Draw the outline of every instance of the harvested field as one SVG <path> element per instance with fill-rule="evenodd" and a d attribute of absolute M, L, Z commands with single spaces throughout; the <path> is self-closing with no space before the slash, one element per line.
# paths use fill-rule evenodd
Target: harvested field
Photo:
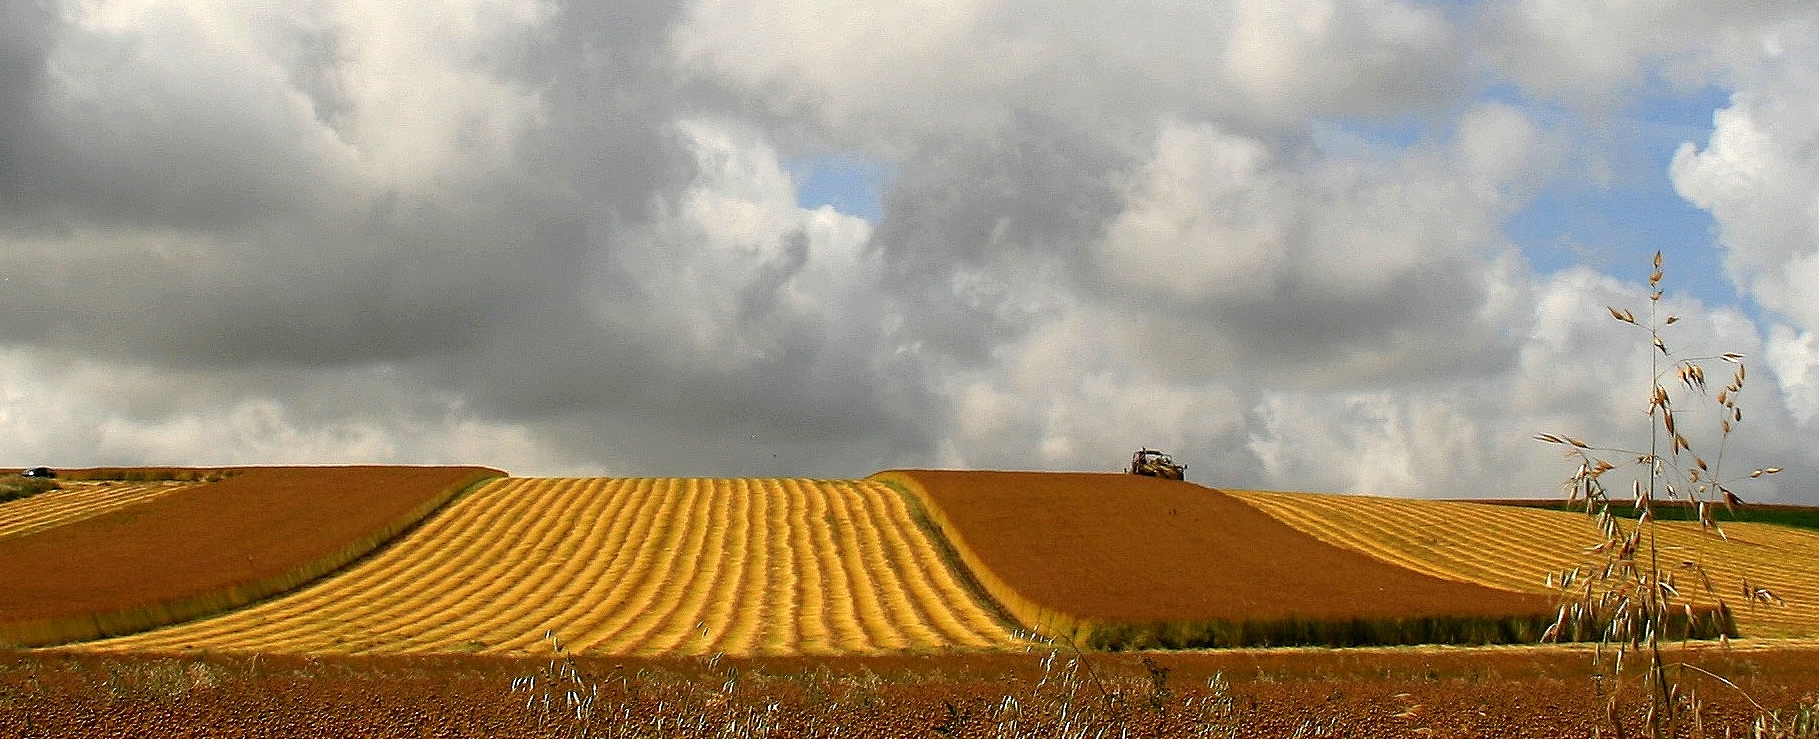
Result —
<path fill-rule="evenodd" d="M 105 651 L 194 649 L 231 652 L 324 653 L 464 652 L 518 654 L 549 652 L 542 635 L 552 629 L 573 649 L 585 653 L 649 655 L 882 653 L 910 650 L 980 650 L 1013 645 L 1009 629 L 970 594 L 913 519 L 907 502 L 889 487 L 873 482 L 776 479 L 509 479 L 491 481 L 366 561 L 298 592 L 215 618 L 91 645 Z"/>
<path fill-rule="evenodd" d="M 1593 681 L 1589 649 L 1560 647 L 1265 650 L 1151 654 L 1007 654 L 755 659 L 579 659 L 593 737 L 813 737 L 1154 737 L 1588 737 L 1613 734 L 1604 709 L 1612 680 Z M 430 736 L 505 739 L 575 736 L 580 725 L 557 683 L 550 708 L 539 701 L 548 682 L 514 692 L 513 679 L 545 672 L 548 659 L 441 655 L 338 657 L 69 653 L 0 653 L 0 735 L 24 737 L 127 736 L 147 739 L 329 736 L 411 739 Z M 1667 655 L 1728 677 L 1766 708 L 1790 718 L 1802 702 L 1819 703 L 1819 648 L 1721 649 L 1704 645 Z M 1748 736 L 1753 713 L 1744 696 L 1713 681 L 1695 679 L 1708 736 Z M 1635 677 L 1615 711 L 1633 737 L 1644 728 Z"/>
<path fill-rule="evenodd" d="M 1231 495 L 1312 536 L 1384 561 L 1441 578 L 1539 594 L 1552 593 L 1545 581 L 1549 574 L 1578 566 L 1603 567 L 1602 555 L 1584 552 L 1601 541 L 1595 525 L 1585 514 L 1486 504 L 1354 496 L 1243 491 Z M 1726 539 L 1700 529 L 1694 522 L 1658 522 L 1661 555 L 1672 569 L 1687 561 L 1703 562 L 1718 595 L 1731 604 L 1739 634 L 1750 637 L 1819 637 L 1819 542 L 1819 532 L 1764 523 L 1723 523 Z M 1695 604 L 1713 603 L 1693 572 L 1678 572 L 1679 591 Z M 1748 604 L 1741 587 L 1745 579 L 1755 587 L 1768 588 L 1786 605 Z"/>
<path fill-rule="evenodd" d="M 300 585 L 348 563 L 404 530 L 472 484 L 501 472 L 474 467 L 274 467 L 242 469 L 222 481 L 181 488 L 146 501 L 22 536 L 0 537 L 0 626 L 0 643 L 42 645 L 131 633 L 232 608 Z"/>
<path fill-rule="evenodd" d="M 1199 485 L 1120 474 L 929 471 L 882 472 L 871 479 L 903 486 L 930 502 L 930 516 L 990 592 L 1024 623 L 1044 633 L 1071 635 L 1095 646 L 1238 646 L 1256 644 L 1316 643 L 1340 646 L 1369 643 L 1525 641 L 1536 639 L 1557 611 L 1555 598 L 1458 581 L 1414 571 L 1317 539 L 1234 497 Z"/>
<path fill-rule="evenodd" d="M 108 481 L 84 482 L 62 481 L 59 489 L 38 494 L 29 498 L 0 503 L 0 537 L 17 536 L 101 515 L 117 509 L 129 507 L 198 483 L 171 481 L 136 483 L 119 483 Z"/>

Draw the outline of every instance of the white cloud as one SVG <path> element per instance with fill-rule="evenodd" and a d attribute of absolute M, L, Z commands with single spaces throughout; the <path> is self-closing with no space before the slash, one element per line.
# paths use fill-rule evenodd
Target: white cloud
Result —
<path fill-rule="evenodd" d="M 1803 55 L 1776 66 L 1782 74 L 1734 94 L 1730 107 L 1716 113 L 1712 137 L 1702 150 L 1690 142 L 1682 145 L 1674 157 L 1671 173 L 1677 191 L 1694 204 L 1711 212 L 1719 225 L 1725 263 L 1738 287 L 1771 309 L 1789 317 L 1808 330 L 1819 327 L 1819 118 L 1813 115 L 1819 100 L 1819 44 L 1810 44 Z"/>
<path fill-rule="evenodd" d="M 1494 105 L 1468 111 L 1453 140 L 1358 156 L 1276 149 L 1261 140 L 1233 134 L 1209 125 L 1163 123 L 1152 154 L 1123 188 L 1124 203 L 1095 247 L 1096 271 L 1133 310 L 1188 323 L 1180 328 L 1187 341 L 1155 351 L 1153 362 L 1225 368 L 1275 366 L 1275 374 L 1311 384 L 1370 384 L 1458 369 L 1508 349 L 1506 310 L 1524 266 L 1506 260 L 1497 225 L 1555 171 L 1559 146 L 1517 111 Z M 1158 302 L 1174 311 L 1144 310 Z"/>
<path fill-rule="evenodd" d="M 1770 495 L 1811 496 L 1819 369 L 1816 358 L 1814 13 L 1809 4 L 1577 4 L 1540 0 L 1476 9 L 1383 0 L 1236 0 L 1136 10 L 1127 3 L 1000 0 L 868 5 L 822 0 L 576 3 L 494 0 L 268 7 L 199 0 L 129 0 L 61 6 L 63 16 L 0 24 L 0 336 L 0 456 L 50 464 L 257 461 L 466 461 L 526 472 L 855 475 L 908 463 L 1114 470 L 1145 443 L 1179 454 L 1205 483 L 1448 496 L 1545 494 L 1566 471 L 1534 431 L 1623 440 L 1643 429 L 1648 349 L 1606 316 L 1604 305 L 1642 306 L 1640 284 L 1577 268 L 1538 277 L 1506 238 L 1510 218 L 1553 183 L 1602 171 L 1612 188 L 1650 189 L 1596 137 L 1629 135 L 1574 118 L 1646 104 L 1638 88 L 1736 89 L 1710 140 L 1682 149 L 1673 182 L 1719 222 L 1727 269 L 1783 325 L 1765 329 L 1733 307 L 1682 302 L 1672 345 L 1743 351 L 1768 372 L 1751 382 L 1742 448 L 1790 469 Z M 803 207 L 780 157 L 829 150 L 891 168 L 877 223 Z"/>
<path fill-rule="evenodd" d="M 106 363 L 20 348 L 0 348 L 0 459 L 55 466 L 168 465 L 192 466 L 305 463 L 436 463 L 493 465 L 528 474 L 567 466 L 550 455 L 533 432 L 520 424 L 481 419 L 453 399 L 399 392 L 398 373 L 381 368 L 289 375 L 271 380 L 269 391 L 248 393 L 229 380 L 204 374 L 175 375 L 149 368 Z M 311 404 L 304 400 L 329 394 L 338 400 L 331 404 Z"/>
<path fill-rule="evenodd" d="M 1458 85 L 1460 52 L 1450 26 L 1438 11 L 1392 0 L 1351 3 L 1318 0 L 1191 3 L 1145 13 L 1115 2 L 1055 3 L 1001 0 L 873 5 L 823 0 L 701 1 L 671 36 L 674 53 L 687 66 L 753 93 L 780 112 L 817 119 L 846 141 L 901 155 L 907 143 L 932 135 L 974 135 L 1000 128 L 1017 115 L 1034 114 L 1091 128 L 1115 129 L 1132 116 L 1205 112 L 1281 123 L 1324 113 L 1363 111 L 1390 116 L 1427 108 Z"/>
<path fill-rule="evenodd" d="M 1533 96 L 1558 99 L 1598 113 L 1616 112 L 1635 91 L 1653 83 L 1651 76 L 1683 89 L 1697 89 L 1715 79 L 1725 81 L 1734 73 L 1735 60 L 1754 56 L 1764 43 L 1788 30 L 1789 18 L 1811 20 L 1814 14 L 1811 4 L 1781 0 L 1750 0 L 1722 3 L 1685 0 L 1658 2 L 1576 2 L 1572 0 L 1523 0 L 1486 6 L 1478 32 L 1482 37 L 1479 45 L 1493 70 L 1513 80 Z"/>
<path fill-rule="evenodd" d="M 880 308 L 854 305 L 867 295 L 854 287 L 876 282 L 876 265 L 861 252 L 870 232 L 870 223 L 825 207 L 810 211 L 796 206 L 796 189 L 773 147 L 754 129 L 725 121 L 686 119 L 674 124 L 675 133 L 695 158 L 697 177 L 649 228 L 647 244 L 615 265 L 635 278 L 652 312 L 640 322 L 659 333 L 681 328 L 673 361 L 710 364 L 732 373 L 754 363 L 781 359 L 791 326 L 827 323 L 830 318 L 877 314 Z"/>
<path fill-rule="evenodd" d="M 1305 489 L 1380 495 L 1439 497 L 1484 497 L 1509 491 L 1483 489 L 1498 476 L 1483 459 L 1489 450 L 1480 419 L 1465 414 L 1456 392 L 1425 398 L 1379 393 L 1310 394 L 1277 392 L 1267 394 L 1254 408 L 1258 422 L 1249 433 L 1247 445 L 1258 457 L 1269 479 L 1299 482 Z"/>
<path fill-rule="evenodd" d="M 1819 405 L 1812 366 L 1812 335 L 1819 330 L 1819 115 L 1819 19 L 1810 13 L 1753 36 L 1754 45 L 1731 62 L 1741 83 L 1727 107 L 1715 113 L 1712 135 L 1703 147 L 1686 141 L 1675 154 L 1670 173 L 1676 191 L 1690 202 L 1711 212 L 1718 225 L 1720 251 L 1728 276 L 1741 292 L 1792 326 L 1773 324 L 1767 331 L 1768 367 L 1775 373 L 1785 410 L 1810 428 Z"/>
<path fill-rule="evenodd" d="M 1788 410 L 1799 424 L 1810 429 L 1819 429 L 1819 334 L 1809 331 L 1797 332 L 1785 326 L 1778 326 L 1772 328 L 1766 341 L 1765 354 L 1769 366 L 1775 374 Z"/>
<path fill-rule="evenodd" d="M 334 5 L 254 6 L 210 0 L 131 0 L 70 5 L 65 36 L 45 63 L 58 92 L 40 112 L 43 126 L 67 146 L 82 148 L 86 161 L 108 171 L 79 186 L 128 192 L 111 180 L 165 177 L 167 186 L 153 208 L 210 211 L 255 195 L 289 211 L 305 203 L 355 216 L 375 198 L 405 194 L 433 202 L 447 202 L 452 184 L 495 174 L 510 162 L 520 134 L 540 122 L 541 102 L 536 91 L 505 79 L 484 60 L 548 18 L 546 4 L 532 0 Z"/>
<path fill-rule="evenodd" d="M 1149 338 L 1138 334 L 1132 319 L 1104 306 L 1083 303 L 1057 308 L 1058 314 L 1018 343 L 1003 347 L 991 370 L 950 372 L 942 394 L 954 398 L 946 448 L 941 459 L 943 465 L 1117 471 L 1137 445 L 1192 452 L 1202 480 L 1218 482 L 1227 471 L 1248 466 L 1242 450 L 1227 442 L 1243 427 L 1243 400 L 1235 389 L 1219 382 L 1180 382 L 1145 370 L 1142 354 L 1154 348 Z"/>
<path fill-rule="evenodd" d="M 1389 392 L 1273 390 L 1257 399 L 1245 443 L 1265 471 L 1264 484 L 1320 490 L 1429 497 L 1529 497 L 1551 495 L 1572 470 L 1555 448 L 1528 438 L 1538 432 L 1572 435 L 1601 447 L 1646 450 L 1652 421 L 1645 414 L 1652 368 L 1648 334 L 1611 319 L 1605 306 L 1628 308 L 1645 321 L 1647 301 L 1644 285 L 1571 268 L 1534 284 L 1532 307 L 1504 318 L 1524 334 L 1517 362 L 1473 381 L 1459 378 Z M 1724 459 L 1730 478 L 1759 465 L 1811 465 L 1816 453 L 1800 442 L 1804 422 L 1778 410 L 1774 384 L 1752 376 L 1741 397 L 1746 421 L 1738 426 Z M 1663 333 L 1677 357 L 1711 356 L 1724 351 L 1760 353 L 1753 323 L 1739 311 L 1668 297 L 1662 311 L 1684 317 Z M 1718 417 L 1711 396 L 1685 390 L 1673 385 L 1681 431 L 1693 442 L 1695 452 L 1715 460 L 1719 441 Z M 1764 501 L 1804 499 L 1812 474 L 1796 473 L 1784 479 L 1770 479 L 1737 486 L 1745 498 Z M 1787 344 L 1767 347 L 1769 364 L 1810 366 L 1817 360 L 1802 342 L 1789 335 Z M 1712 393 L 1730 381 L 1731 364 L 1706 361 Z M 1612 474 L 1612 484 L 1626 486 L 1626 472 Z M 1619 463 L 1628 453 L 1613 453 Z"/>

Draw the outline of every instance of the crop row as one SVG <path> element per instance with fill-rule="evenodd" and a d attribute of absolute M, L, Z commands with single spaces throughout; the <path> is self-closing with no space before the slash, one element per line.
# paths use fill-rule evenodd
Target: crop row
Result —
<path fill-rule="evenodd" d="M 60 489 L 23 499 L 0 504 L 0 537 L 22 535 L 86 519 L 153 499 L 191 484 L 180 482 L 119 483 L 105 482 L 63 482 Z"/>
<path fill-rule="evenodd" d="M 886 486 L 872 482 L 781 479 L 508 479 L 493 481 L 456 502 L 382 551 L 337 575 L 275 600 L 207 620 L 94 644 L 106 650 L 202 648 L 221 651 L 333 653 L 463 652 L 522 653 L 544 649 L 543 635 L 552 629 L 576 652 L 662 655 L 871 653 L 923 649 L 985 649 L 1012 643 L 1009 631 L 964 588 L 928 537 L 917 527 L 902 496 Z"/>
<path fill-rule="evenodd" d="M 875 474 L 871 479 L 900 487 L 927 503 L 929 517 L 984 589 L 1032 631 L 1097 648 L 1181 648 L 1303 645 L 1350 646 L 1385 644 L 1519 642 L 1536 640 L 1554 618 L 1554 600 L 1530 592 L 1502 590 L 1411 571 L 1320 540 L 1224 493 L 1192 484 L 1124 474 L 900 470 Z"/>
<path fill-rule="evenodd" d="M 29 535 L 0 537 L 0 630 L 0 645 L 39 646 L 123 635 L 219 613 L 299 587 L 356 560 L 423 519 L 461 492 L 500 474 L 482 467 L 250 467 L 211 484 L 188 486 L 131 505 L 39 530 Z"/>
<path fill-rule="evenodd" d="M 1579 566 L 1592 573 L 1605 567 L 1604 555 L 1590 550 L 1601 541 L 1598 530 L 1585 514 L 1455 502 L 1351 496 L 1233 491 L 1233 495 L 1318 538 L 1412 570 L 1452 580 L 1526 592 L 1551 593 L 1549 575 Z M 1720 597 L 1733 609 L 1740 634 L 1749 637 L 1819 637 L 1819 582 L 1810 574 L 1819 570 L 1819 532 L 1758 523 L 1723 523 L 1723 537 L 1686 522 L 1657 522 L 1656 529 L 1663 568 L 1673 574 L 1677 588 L 1692 605 L 1711 604 Z M 1702 566 L 1715 592 L 1706 593 L 1703 579 L 1689 563 Z M 1753 596 L 1758 588 L 1767 595 L 1746 598 L 1745 582 Z"/>

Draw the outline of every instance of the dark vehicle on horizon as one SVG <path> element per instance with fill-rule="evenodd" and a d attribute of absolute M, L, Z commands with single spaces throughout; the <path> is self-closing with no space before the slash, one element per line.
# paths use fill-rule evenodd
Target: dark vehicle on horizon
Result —
<path fill-rule="evenodd" d="M 1145 447 L 1134 453 L 1129 469 L 1130 474 L 1177 480 L 1185 480 L 1186 465 L 1174 462 L 1170 456 L 1163 452 Z"/>

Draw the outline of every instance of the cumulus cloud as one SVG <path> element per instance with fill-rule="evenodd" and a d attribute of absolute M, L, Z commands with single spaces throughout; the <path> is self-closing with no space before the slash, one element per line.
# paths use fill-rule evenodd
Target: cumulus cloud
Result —
<path fill-rule="evenodd" d="M 1767 34 L 1774 37 L 1812 17 L 1812 7 L 1796 0 L 1759 0 L 1719 5 L 1692 0 L 1640 3 L 1582 3 L 1558 0 L 1525 0 L 1491 6 L 1477 18 L 1474 36 L 1484 63 L 1537 97 L 1556 99 L 1603 113 L 1617 112 L 1639 89 L 1656 83 L 1692 89 L 1711 83 L 1732 84 L 1735 60 L 1754 56 Z"/>
<path fill-rule="evenodd" d="M 1811 370 L 1818 361 L 1813 338 L 1819 331 L 1819 194 L 1819 125 L 1810 113 L 1819 103 L 1819 43 L 1819 13 L 1804 13 L 1754 35 L 1748 52 L 1729 60 L 1740 83 L 1726 108 L 1716 111 L 1709 141 L 1683 143 L 1674 156 L 1670 175 L 1677 191 L 1690 202 L 1710 212 L 1717 223 L 1721 258 L 1732 282 L 1776 319 L 1766 330 L 1766 359 L 1781 389 L 1780 404 L 1809 435 L 1819 431 L 1819 377 Z"/>
<path fill-rule="evenodd" d="M 201 0 L 50 4 L 0 0 L 0 457 L 18 464 L 462 461 L 533 473 L 843 476 L 908 464 L 1114 470 L 1138 444 L 1166 447 L 1209 484 L 1440 496 L 1545 495 L 1565 470 L 1530 433 L 1632 434 L 1638 354 L 1621 353 L 1603 304 L 1637 300 L 1640 285 L 1584 269 L 1536 274 L 1505 225 L 1554 182 L 1582 176 L 1587 128 L 1484 89 L 1503 82 L 1583 108 L 1634 99 L 1638 78 L 1735 88 L 1708 141 L 1683 148 L 1671 174 L 1680 193 L 1716 217 L 1730 274 L 1782 325 L 1672 294 L 1688 343 L 1744 351 L 1774 371 L 1750 392 L 1756 441 L 1791 472 L 1770 497 L 1808 497 L 1814 481 L 1795 472 L 1819 410 L 1812 163 L 1810 11 L 1763 2 L 1694 33 L 1680 28 L 1699 8 L 1586 8 L 1538 2 L 1467 12 L 1391 0 L 1202 3 L 1149 13 L 1119 3 L 998 0 L 865 6 L 804 0 L 584 3 L 496 0 L 261 8 Z M 888 171 L 875 221 L 801 203 L 790 163 L 830 152 Z"/>
<path fill-rule="evenodd" d="M 1155 113 L 1214 114 L 1273 125 L 1321 114 L 1396 115 L 1439 107 L 1448 93 L 1462 87 L 1463 47 L 1442 12 L 1394 0 L 1265 2 L 1252 0 L 1180 4 L 1154 12 L 1135 12 L 1126 4 L 1093 0 L 1061 4 L 1008 0 L 862 5 L 816 0 L 781 0 L 763 3 L 707 0 L 695 3 L 671 37 L 678 57 L 699 74 L 729 81 L 757 97 L 758 106 L 818 122 L 840 139 L 907 156 L 909 147 L 931 135 L 984 134 L 1034 114 L 1104 136 Z"/>
<path fill-rule="evenodd" d="M 1497 222 L 1522 202 L 1521 183 L 1552 158 L 1531 123 L 1506 107 L 1495 106 L 1468 114 L 1454 139 L 1376 159 L 1350 158 L 1303 150 L 1276 151 L 1264 142 L 1201 125 L 1165 124 L 1152 156 L 1126 188 L 1126 206 L 1111 222 L 1097 249 L 1097 281 L 1124 293 L 1132 310 L 1159 304 L 1173 308 L 1189 340 L 1167 343 L 1151 354 L 1180 363 L 1261 376 L 1293 372 L 1299 380 L 1368 385 L 1496 359 L 1506 317 L 1495 294 L 1506 281 L 1492 269 L 1498 250 Z M 1492 153 L 1484 140 L 1493 135 L 1504 148 Z"/>

